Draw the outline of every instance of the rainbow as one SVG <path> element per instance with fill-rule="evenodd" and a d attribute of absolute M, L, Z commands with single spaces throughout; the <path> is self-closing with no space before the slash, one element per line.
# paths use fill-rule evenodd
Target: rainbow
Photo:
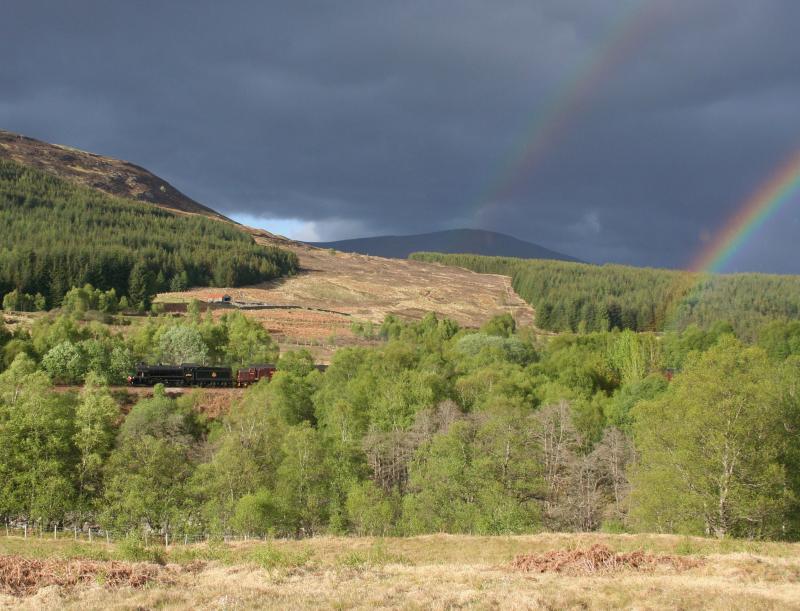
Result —
<path fill-rule="evenodd" d="M 786 161 L 745 201 L 711 241 L 702 250 L 687 268 L 688 274 L 684 273 L 677 275 L 670 292 L 672 296 L 665 305 L 664 313 L 665 329 L 674 329 L 680 325 L 682 305 L 701 300 L 703 291 L 708 288 L 711 275 L 723 272 L 728 263 L 773 215 L 788 202 L 795 200 L 794 196 L 800 194 L 800 151 L 797 151 Z"/>
<path fill-rule="evenodd" d="M 519 184 L 526 178 L 590 102 L 593 94 L 607 79 L 615 67 L 631 54 L 633 50 L 650 30 L 659 7 L 657 0 L 644 0 L 623 14 L 614 24 L 598 46 L 581 66 L 557 88 L 541 112 L 537 112 L 515 147 L 473 208 L 472 221 L 477 223 L 482 214 L 512 195 Z"/>
<path fill-rule="evenodd" d="M 764 224 L 772 216 L 786 203 L 793 200 L 800 190 L 800 149 L 748 198 L 712 241 L 706 246 L 689 267 L 690 271 L 698 272 L 717 273 L 721 272 L 734 255 L 743 247 Z"/>

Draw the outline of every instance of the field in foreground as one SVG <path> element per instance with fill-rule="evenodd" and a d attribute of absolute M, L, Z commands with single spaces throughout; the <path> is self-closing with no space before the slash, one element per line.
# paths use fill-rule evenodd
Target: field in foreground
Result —
<path fill-rule="evenodd" d="M 654 535 L 546 534 L 533 536 L 485 537 L 439 535 L 401 539 L 323 537 L 301 541 L 245 542 L 143 549 L 135 546 L 38 539 L 0 538 L 0 605 L 34 608 L 240 608 L 607 608 L 611 607 L 745 609 L 800 608 L 800 544 L 764 543 Z M 162 564 L 131 563 L 144 557 Z M 523 562 L 513 560 L 527 554 Z"/>

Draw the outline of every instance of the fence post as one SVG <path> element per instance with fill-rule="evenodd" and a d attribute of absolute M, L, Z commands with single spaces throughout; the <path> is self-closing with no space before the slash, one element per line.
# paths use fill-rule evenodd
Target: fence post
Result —
<path fill-rule="evenodd" d="M 77 526 L 74 526 L 74 540 L 77 541 Z"/>
<path fill-rule="evenodd" d="M 105 532 L 106 538 L 106 542 L 108 546 L 110 543 L 109 531 L 107 529 Z"/>
<path fill-rule="evenodd" d="M 184 536 L 184 544 L 185 546 L 188 545 L 188 536 L 186 533 Z"/>
<path fill-rule="evenodd" d="M 54 528 L 54 539 L 57 539 L 57 525 L 55 525 Z"/>
<path fill-rule="evenodd" d="M 6 532 L 6 536 L 9 537 L 9 528 L 8 521 L 7 519 L 5 526 Z"/>
<path fill-rule="evenodd" d="M 165 547 L 169 548 L 169 536 L 168 531 L 165 531 Z"/>
<path fill-rule="evenodd" d="M 24 538 L 27 539 L 27 532 L 28 526 L 27 528 L 27 523 L 25 523 L 24 528 Z"/>

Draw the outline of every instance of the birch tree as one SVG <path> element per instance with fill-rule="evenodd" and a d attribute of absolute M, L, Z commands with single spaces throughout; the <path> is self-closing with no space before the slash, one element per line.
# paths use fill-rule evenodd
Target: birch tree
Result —
<path fill-rule="evenodd" d="M 784 411 L 775 370 L 762 350 L 744 347 L 734 339 L 725 339 L 704 354 L 694 356 L 663 398 L 636 406 L 634 432 L 641 460 L 633 476 L 632 507 L 634 522 L 639 528 L 712 535 L 718 537 L 779 537 L 786 527 L 785 517 L 792 498 L 784 460 L 787 438 L 783 418 Z"/>

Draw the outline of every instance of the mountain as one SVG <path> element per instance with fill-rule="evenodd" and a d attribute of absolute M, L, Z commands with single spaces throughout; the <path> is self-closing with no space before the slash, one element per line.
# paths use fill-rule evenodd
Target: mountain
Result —
<path fill-rule="evenodd" d="M 327 360 L 333 351 L 330 338 L 337 337 L 335 345 L 349 345 L 361 341 L 352 329 L 354 320 L 379 324 L 387 314 L 418 320 L 431 311 L 467 327 L 479 327 L 493 316 L 510 312 L 520 324 L 532 324 L 534 310 L 513 292 L 509 278 L 497 275 L 483 275 L 463 269 L 407 260 L 384 259 L 321 249 L 238 224 L 187 197 L 160 178 L 133 164 L 0 130 L 0 301 L 15 289 L 26 295 L 24 310 L 36 304 L 35 293 L 41 293 L 47 307 L 58 305 L 67 289 L 89 283 L 104 290 L 113 288 L 135 306 L 158 292 L 157 301 L 169 304 L 226 293 L 242 303 L 270 304 L 269 309 L 244 309 L 245 315 L 261 322 L 283 345 L 293 349 L 300 346 L 314 350 L 316 358 Z"/>
<path fill-rule="evenodd" d="M 45 142 L 0 129 L 0 158 L 42 171 L 53 176 L 115 196 L 151 203 L 163 208 L 184 213 L 200 215 L 222 220 L 230 220 L 217 212 L 189 198 L 167 182 L 143 168 L 131 163 L 65 146 Z"/>
<path fill-rule="evenodd" d="M 126 296 L 130 304 L 144 308 L 155 294 L 168 290 L 182 290 L 192 286 L 228 287 L 257 284 L 297 272 L 297 255 L 272 244 L 259 244 L 245 228 L 190 200 L 153 175 L 130 164 L 3 133 L 0 161 L 0 301 L 15 310 L 58 306 L 70 288 L 90 284 L 104 291 L 114 290 L 116 296 Z M 110 194 L 109 190 L 123 191 L 122 195 L 138 195 L 137 199 Z M 157 196 L 143 185 L 159 185 Z M 74 178 L 81 171 L 95 178 Z"/>
<path fill-rule="evenodd" d="M 521 240 L 505 234 L 476 229 L 455 229 L 422 234 L 402 236 L 383 236 L 352 239 L 330 242 L 318 242 L 310 244 L 318 247 L 335 249 L 341 251 L 391 258 L 406 258 L 413 252 L 426 252 L 457 253 L 535 259 L 548 259 L 579 262 L 576 258 L 546 248 L 539 245 Z"/>

